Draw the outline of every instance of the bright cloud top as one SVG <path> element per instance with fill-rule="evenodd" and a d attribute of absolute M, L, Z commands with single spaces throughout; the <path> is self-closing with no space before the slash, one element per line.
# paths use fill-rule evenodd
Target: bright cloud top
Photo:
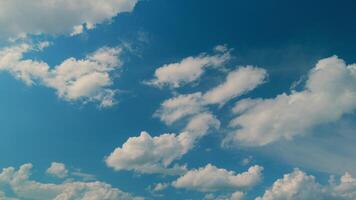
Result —
<path fill-rule="evenodd" d="M 66 168 L 65 164 L 56 162 L 52 162 L 50 167 L 47 169 L 46 173 L 59 178 L 64 178 L 68 176 L 68 170 Z"/>
<path fill-rule="evenodd" d="M 0 198 L 15 200 L 24 199 L 49 200 L 49 199 L 58 200 L 68 200 L 72 199 L 83 200 L 100 200 L 104 199 L 111 200 L 143 200 L 143 198 L 135 197 L 116 188 L 114 188 L 110 185 L 99 181 L 93 182 L 89 182 L 67 181 L 59 184 L 43 183 L 30 179 L 32 164 L 23 164 L 17 171 L 14 167 L 4 168 L 0 174 L 0 189 L 4 190 L 9 188 L 11 192 L 6 198 L 6 193 L 0 193 Z M 11 194 L 12 198 L 9 198 L 10 194 Z"/>
<path fill-rule="evenodd" d="M 220 122 L 213 116 L 209 113 L 202 113 L 192 118 L 191 120 L 185 129 L 185 131 L 179 134 L 168 133 L 153 137 L 148 132 L 143 132 L 137 137 L 130 137 L 122 146 L 115 149 L 106 159 L 106 164 L 116 170 L 133 170 L 142 173 L 159 173 L 171 175 L 181 174 L 185 172 L 186 170 L 185 166 L 181 166 L 175 165 L 171 168 L 171 163 L 175 160 L 179 159 L 191 149 L 192 149 L 197 141 L 206 134 L 209 128 L 217 128 L 220 126 Z"/>
<path fill-rule="evenodd" d="M 283 175 L 283 178 L 279 179 L 273 183 L 272 187 L 265 191 L 264 195 L 261 197 L 257 197 L 256 200 L 296 200 L 294 199 L 303 200 L 323 200 L 327 199 L 332 200 L 352 200 L 356 198 L 356 180 L 349 173 L 345 173 L 340 179 L 339 183 L 334 182 L 332 178 L 330 181 L 330 185 L 322 185 L 317 182 L 316 181 L 314 176 L 308 175 L 304 172 L 296 168 L 292 173 Z"/>
<path fill-rule="evenodd" d="M 346 65 L 344 61 L 334 56 L 319 61 L 313 69 L 309 73 L 304 90 L 300 91 L 292 91 L 291 94 L 281 94 L 274 98 L 268 99 L 246 99 L 238 102 L 233 110 L 238 116 L 230 122 L 230 126 L 237 129 L 225 141 L 235 141 L 249 145 L 264 145 L 282 139 L 291 139 L 296 136 L 304 134 L 313 127 L 318 125 L 336 121 L 346 114 L 351 113 L 356 109 L 356 65 Z"/>
<path fill-rule="evenodd" d="M 102 23 L 109 20 L 118 14 L 124 12 L 131 12 L 136 4 L 138 0 L 104 0 L 100 1 L 92 0 L 29 0 L 25 1 L 19 0 L 2 0 L 0 3 L 0 26 L 2 27 L 0 31 L 0 38 L 4 38 L 24 36 L 31 34 L 35 35 L 42 34 L 70 34 L 74 35 L 82 32 L 84 28 L 89 29 L 94 28 L 96 24 Z"/>
<path fill-rule="evenodd" d="M 41 45 L 34 46 L 26 44 L 5 48 L 0 51 L 0 70 L 9 72 L 18 79 L 23 81 L 28 85 L 41 84 L 56 90 L 59 97 L 69 101 L 76 100 L 91 101 L 95 101 L 99 102 L 101 107 L 105 107 L 112 106 L 115 102 L 114 96 L 115 94 L 115 90 L 108 87 L 112 85 L 111 72 L 120 67 L 122 64 L 118 57 L 121 52 L 121 48 L 114 48 L 104 47 L 89 55 L 82 59 L 69 58 L 65 60 L 60 64 L 52 68 L 47 63 L 28 59 L 23 59 L 23 54 L 41 48 Z"/>
<path fill-rule="evenodd" d="M 155 78 L 147 83 L 158 87 L 167 86 L 174 88 L 177 88 L 186 84 L 194 81 L 198 79 L 204 72 L 208 68 L 213 68 L 222 67 L 226 62 L 230 60 L 231 56 L 229 50 L 224 46 L 216 46 L 214 55 L 209 55 L 205 53 L 201 54 L 195 58 L 191 56 L 184 59 L 177 63 L 167 64 L 160 67 L 156 69 L 155 74 Z"/>
<path fill-rule="evenodd" d="M 171 184 L 177 188 L 184 188 L 190 190 L 195 190 L 205 192 L 213 192 L 221 190 L 233 190 L 250 188 L 260 182 L 262 177 L 262 173 L 263 167 L 259 166 L 253 166 L 249 168 L 247 172 L 244 172 L 238 175 L 236 172 L 218 168 L 213 165 L 209 164 L 204 167 L 188 171 L 186 174 L 180 177 Z"/>

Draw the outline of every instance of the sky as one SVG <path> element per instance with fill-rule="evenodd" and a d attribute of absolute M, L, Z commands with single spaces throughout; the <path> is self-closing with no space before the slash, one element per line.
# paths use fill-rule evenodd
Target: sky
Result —
<path fill-rule="evenodd" d="M 356 36 L 356 4 L 353 0 L 295 1 L 275 0 L 271 1 L 215 0 L 101 0 L 0 0 L 0 200 L 153 200 L 157 199 L 186 200 L 356 200 L 356 132 Z"/>

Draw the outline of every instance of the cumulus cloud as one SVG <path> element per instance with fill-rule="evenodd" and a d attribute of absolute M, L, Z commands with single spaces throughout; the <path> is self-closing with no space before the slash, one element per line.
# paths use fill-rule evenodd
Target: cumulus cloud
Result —
<path fill-rule="evenodd" d="M 352 200 L 356 198 L 356 180 L 349 173 L 345 173 L 340 179 L 339 183 L 335 183 L 335 182 L 332 178 L 329 185 L 322 185 L 316 181 L 315 177 L 311 175 L 308 175 L 304 172 L 296 168 L 292 173 L 283 175 L 283 178 L 277 180 L 273 183 L 272 187 L 266 190 L 262 197 L 257 197 L 256 200 L 296 200 L 294 199 L 303 200 L 311 200 L 309 199 L 318 200 Z"/>
<path fill-rule="evenodd" d="M 118 57 L 121 52 L 121 48 L 114 48 L 104 47 L 99 49 L 93 53 L 88 55 L 83 59 L 68 58 L 58 65 L 53 67 L 51 67 L 45 62 L 22 58 L 25 53 L 43 48 L 43 45 L 35 45 L 23 44 L 18 46 L 8 47 L 0 50 L 0 71 L 6 71 L 12 74 L 13 76 L 29 85 L 40 84 L 56 90 L 59 97 L 68 101 L 81 100 L 85 102 L 92 101 L 99 102 L 101 107 L 106 107 L 111 106 L 116 103 L 114 98 L 115 90 L 108 87 L 112 85 L 111 72 L 119 68 L 122 64 Z"/>
<path fill-rule="evenodd" d="M 198 55 L 200 56 L 192 57 L 192 56 L 185 58 L 179 62 L 175 63 L 169 64 L 164 65 L 156 69 L 155 74 L 155 78 L 147 82 L 148 84 L 153 85 L 159 87 L 168 86 L 173 88 L 177 88 L 181 86 L 194 81 L 198 79 L 204 72 L 208 68 L 215 68 L 223 66 L 226 62 L 230 60 L 231 56 L 229 50 L 224 46 L 219 46 L 215 47 L 215 54 L 211 55 L 205 53 Z"/>
<path fill-rule="evenodd" d="M 73 35 L 80 34 L 85 29 L 90 29 L 94 28 L 96 24 L 99 24 L 109 20 L 118 14 L 124 12 L 131 12 L 136 4 L 138 0 L 104 0 L 99 2 L 95 0 L 29 0 L 25 1 L 19 0 L 2 0 L 0 3 L 0 26 L 2 27 L 0 31 L 0 38 L 18 37 L 22 37 L 30 34 L 34 35 L 45 34 L 59 35 L 60 34 L 69 34 Z"/>
<path fill-rule="evenodd" d="M 259 145 L 265 145 L 281 139 L 285 139 L 289 140 L 296 136 L 305 134 L 316 125 L 337 121 L 344 115 L 353 112 L 356 108 L 356 65 L 348 65 L 342 60 L 334 56 L 320 60 L 310 72 L 303 91 L 292 91 L 291 94 L 281 94 L 274 98 L 268 99 L 249 99 L 238 102 L 233 110 L 239 115 L 230 122 L 230 126 L 237 129 L 227 137 L 226 142 L 234 141 L 254 146 Z"/>
<path fill-rule="evenodd" d="M 315 178 L 306 174 L 298 169 L 296 169 L 290 174 L 284 175 L 282 179 L 278 179 L 273 185 L 273 186 L 264 193 L 263 197 L 256 198 L 256 200 L 292 200 L 296 199 L 303 200 L 311 199 L 320 200 L 324 198 L 324 193 L 320 184 L 316 183 Z"/>
<path fill-rule="evenodd" d="M 52 162 L 50 167 L 47 169 L 46 173 L 59 178 L 64 178 L 68 176 L 68 170 L 66 168 L 65 164 L 56 162 Z"/>
<path fill-rule="evenodd" d="M 133 170 L 142 173 L 160 173 L 170 175 L 175 175 L 184 173 L 186 171 L 186 167 L 177 165 L 171 166 L 172 162 L 180 158 L 191 149 L 192 149 L 197 141 L 206 134 L 209 128 L 217 128 L 220 126 L 220 122 L 213 116 L 209 113 L 202 113 L 192 118 L 192 119 L 185 129 L 185 131 L 179 134 L 168 133 L 152 137 L 148 132 L 141 132 L 140 136 L 136 137 L 130 137 L 122 146 L 115 149 L 106 159 L 106 164 L 116 170 Z"/>
<path fill-rule="evenodd" d="M 95 182 L 85 182 L 71 181 L 57 184 L 49 183 L 44 183 L 33 180 L 30 179 L 32 164 L 24 164 L 17 170 L 12 167 L 4 168 L 0 174 L 0 188 L 5 188 L 10 190 L 8 198 L 10 195 L 14 197 L 4 199 L 27 199 L 46 200 L 50 199 L 57 200 L 68 200 L 72 199 L 81 200 L 100 200 L 104 199 L 111 200 L 141 200 L 144 198 L 135 197 L 130 194 L 113 187 L 109 184 L 97 181 Z M 5 195 L 5 193 L 0 193 L 0 197 Z"/>
<path fill-rule="evenodd" d="M 228 101 L 233 98 L 241 95 L 256 88 L 259 85 L 263 83 L 267 75 L 266 70 L 250 66 L 240 67 L 233 71 L 228 74 L 226 78 L 225 82 L 214 88 L 208 91 L 203 97 L 206 102 L 210 104 L 222 104 Z"/>
<path fill-rule="evenodd" d="M 244 67 L 239 67 L 232 71 L 228 73 L 225 81 L 214 88 L 210 89 L 205 93 L 198 92 L 190 94 L 184 94 L 176 96 L 164 101 L 159 109 L 155 112 L 154 116 L 160 118 L 160 120 L 169 125 L 182 118 L 190 116 L 208 110 L 207 106 L 214 104 L 219 104 L 221 105 L 232 99 L 241 95 L 254 89 L 259 85 L 263 83 L 267 75 L 266 71 L 264 69 L 248 66 Z"/>
<path fill-rule="evenodd" d="M 249 188 L 257 184 L 261 180 L 263 167 L 259 166 L 253 166 L 248 169 L 248 171 L 238 174 L 233 171 L 229 171 L 225 169 L 218 168 L 210 164 L 198 169 L 194 169 L 189 171 L 184 175 L 180 177 L 171 184 L 177 188 L 184 188 L 190 190 L 195 190 L 205 192 L 212 192 L 222 190 L 232 190 Z"/>
<path fill-rule="evenodd" d="M 202 96 L 201 92 L 196 92 L 198 93 L 179 95 L 177 96 L 164 101 L 161 105 L 161 107 L 155 112 L 154 116 L 160 118 L 160 120 L 169 125 L 178 120 L 184 117 L 191 116 L 198 113 L 202 112 L 205 109 L 203 105 Z"/>

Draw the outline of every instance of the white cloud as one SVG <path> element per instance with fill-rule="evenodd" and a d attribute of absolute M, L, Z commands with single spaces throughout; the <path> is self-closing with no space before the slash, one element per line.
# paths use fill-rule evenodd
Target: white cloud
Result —
<path fill-rule="evenodd" d="M 153 191 L 156 192 L 164 190 L 169 187 L 169 183 L 158 183 L 153 187 Z"/>
<path fill-rule="evenodd" d="M 155 78 L 147 83 L 158 87 L 167 86 L 177 88 L 181 86 L 194 81 L 198 79 L 204 72 L 208 68 L 215 68 L 220 67 L 230 60 L 231 56 L 229 51 L 226 47 L 222 46 L 216 46 L 214 55 L 209 55 L 205 53 L 201 54 L 196 57 L 188 57 L 184 59 L 177 63 L 167 64 L 160 67 L 156 69 L 155 74 Z"/>
<path fill-rule="evenodd" d="M 300 91 L 294 91 L 290 94 L 281 94 L 274 98 L 270 99 L 245 100 L 238 103 L 234 109 L 236 113 L 241 114 L 230 122 L 231 127 L 236 128 L 236 131 L 229 135 L 225 142 L 235 141 L 249 145 L 264 145 L 281 139 L 285 139 L 289 140 L 298 135 L 302 135 L 315 126 L 339 120 L 342 116 L 348 113 L 352 113 L 356 108 L 356 65 L 346 65 L 344 61 L 334 56 L 319 61 L 315 67 L 310 72 L 304 90 Z"/>
<path fill-rule="evenodd" d="M 332 192 L 334 196 L 338 196 L 343 199 L 350 200 L 356 199 L 356 179 L 351 176 L 352 175 L 346 172 L 340 179 L 340 183 L 338 184 L 332 183 Z"/>
<path fill-rule="evenodd" d="M 34 35 L 45 34 L 59 35 L 60 34 L 74 35 L 82 32 L 84 28 L 91 29 L 97 24 L 105 22 L 116 16 L 118 14 L 124 12 L 131 12 L 136 4 L 138 0 L 104 0 L 99 2 L 95 0 L 29 0 L 25 1 L 19 0 L 2 0 L 0 3 L 0 26 L 2 27 L 0 31 L 0 38 L 18 37 L 30 34 Z"/>
<path fill-rule="evenodd" d="M 304 172 L 296 168 L 292 173 L 283 175 L 283 178 L 277 180 L 273 183 L 272 187 L 266 190 L 262 197 L 257 197 L 256 200 L 296 200 L 294 199 L 303 200 L 311 200 L 309 199 L 318 200 L 352 200 L 356 198 L 356 180 L 349 173 L 345 173 L 340 179 L 339 183 L 336 183 L 332 178 L 329 185 L 321 185 L 316 181 L 314 176 L 308 175 Z"/>
<path fill-rule="evenodd" d="M 68 176 L 68 170 L 66 168 L 65 164 L 56 162 L 52 162 L 50 167 L 47 169 L 46 173 L 59 178 L 64 178 Z"/>
<path fill-rule="evenodd" d="M 190 116 L 201 112 L 205 109 L 203 106 L 202 98 L 202 94 L 199 92 L 191 94 L 177 96 L 164 101 L 161 105 L 161 107 L 155 112 L 154 116 L 159 117 L 161 121 L 162 121 L 169 125 L 178 120 L 184 117 Z"/>
<path fill-rule="evenodd" d="M 116 170 L 133 170 L 142 173 L 159 173 L 171 175 L 183 174 L 186 170 L 186 167 L 177 165 L 171 166 L 172 162 L 180 158 L 190 150 L 201 137 L 205 135 L 210 127 L 217 128 L 220 126 L 220 122 L 213 116 L 209 113 L 202 113 L 192 118 L 192 119 L 185 129 L 185 131 L 179 134 L 168 133 L 153 137 L 148 132 L 141 132 L 140 136 L 136 137 L 130 137 L 122 146 L 115 149 L 106 159 L 106 164 Z"/>
<path fill-rule="evenodd" d="M 290 174 L 283 175 L 283 179 L 279 179 L 275 182 L 274 182 L 273 186 L 264 193 L 263 197 L 256 198 L 256 200 L 293 200 L 297 199 L 302 200 L 309 200 L 307 199 L 319 200 L 323 199 L 324 196 L 321 185 L 315 182 L 315 177 L 309 176 L 303 172 L 298 169 L 296 169 Z"/>
<path fill-rule="evenodd" d="M 238 192 L 234 192 L 228 200 L 242 200 L 244 197 L 244 193 L 237 191 Z"/>
<path fill-rule="evenodd" d="M 209 104 L 223 104 L 231 99 L 241 95 L 254 89 L 259 85 L 263 83 L 267 75 L 266 70 L 250 66 L 240 67 L 233 71 L 228 74 L 226 78 L 225 82 L 214 88 L 208 91 L 203 97 L 205 101 Z"/>
<path fill-rule="evenodd" d="M 263 167 L 257 166 L 250 167 L 247 172 L 244 172 L 240 174 L 236 174 L 236 172 L 218 168 L 210 164 L 209 164 L 204 167 L 188 171 L 186 174 L 180 177 L 171 184 L 177 188 L 184 188 L 190 190 L 195 190 L 205 192 L 212 192 L 222 190 L 232 190 L 249 188 L 257 184 L 261 180 Z"/>
<path fill-rule="evenodd" d="M 92 101 L 99 102 L 101 107 L 106 107 L 111 106 L 116 103 L 114 98 L 115 90 L 109 88 L 112 84 L 111 72 L 120 67 L 122 64 L 118 57 L 121 52 L 121 48 L 112 48 L 104 47 L 89 55 L 84 59 L 69 58 L 65 60 L 57 66 L 51 67 L 45 62 L 28 59 L 23 59 L 23 54 L 34 50 L 43 48 L 42 43 L 38 45 L 30 45 L 26 44 L 5 48 L 0 51 L 0 70 L 9 72 L 18 79 L 23 81 L 28 85 L 40 84 L 55 89 L 59 97 L 69 101 L 75 100 Z"/>
<path fill-rule="evenodd" d="M 93 182 L 84 182 L 72 181 L 57 184 L 49 183 L 43 183 L 30 179 L 32 164 L 24 164 L 17 170 L 12 167 L 4 168 L 0 174 L 0 188 L 4 187 L 11 190 L 11 194 L 13 194 L 15 199 L 26 199 L 47 200 L 51 199 L 56 200 L 68 200 L 72 199 L 81 200 L 100 200 L 104 199 L 111 200 L 141 200 L 144 198 L 135 197 L 116 188 L 114 188 L 110 185 L 99 181 Z"/>
<path fill-rule="evenodd" d="M 247 66 L 248 67 L 240 67 L 228 73 L 225 82 L 212 89 L 203 94 L 199 92 L 188 94 L 179 95 L 164 101 L 159 109 L 155 112 L 154 116 L 159 117 L 161 121 L 169 125 L 180 119 L 208 110 L 207 106 L 214 104 L 222 104 L 255 88 L 262 83 L 265 79 L 267 75 L 266 71 L 264 69 Z"/>

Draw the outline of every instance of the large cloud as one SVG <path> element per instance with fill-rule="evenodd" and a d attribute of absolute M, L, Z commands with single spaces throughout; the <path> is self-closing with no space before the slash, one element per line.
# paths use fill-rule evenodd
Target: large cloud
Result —
<path fill-rule="evenodd" d="M 91 29 L 97 24 L 107 21 L 119 13 L 132 11 L 138 0 L 104 0 L 100 1 L 94 0 L 28 0 L 24 1 L 20 0 L 2 0 L 0 3 L 0 38 L 18 37 L 30 34 L 78 34 L 82 32 L 84 28 Z"/>
<path fill-rule="evenodd" d="M 26 199 L 47 200 L 51 199 L 56 200 L 69 200 L 73 199 L 78 200 L 101 200 L 105 199 L 110 200 L 141 200 L 144 198 L 135 197 L 116 188 L 114 188 L 110 185 L 99 181 L 93 182 L 89 182 L 67 181 L 59 184 L 43 183 L 30 179 L 32 164 L 23 164 L 17 171 L 14 167 L 4 168 L 0 174 L 0 189 L 6 190 L 10 189 L 10 193 L 6 196 L 14 195 L 14 198 L 4 198 L 7 199 Z M 0 198 L 6 194 L 0 193 Z"/>
<path fill-rule="evenodd" d="M 235 141 L 249 145 L 264 145 L 282 139 L 291 139 L 296 136 L 304 134 L 317 125 L 333 122 L 340 119 L 344 115 L 353 112 L 356 108 L 356 65 L 346 65 L 344 61 L 334 56 L 319 61 L 316 65 L 310 72 L 304 90 L 300 91 L 292 91 L 290 95 L 284 93 L 272 99 L 248 99 L 238 102 L 234 110 L 238 116 L 231 121 L 230 125 L 236 129 L 227 139 L 227 141 Z"/>
<path fill-rule="evenodd" d="M 217 104 L 221 105 L 232 99 L 241 95 L 254 89 L 259 85 L 262 84 L 267 76 L 266 70 L 260 68 L 249 66 L 245 67 L 238 67 L 234 70 L 228 73 L 225 81 L 214 88 L 210 89 L 206 93 L 196 92 L 197 93 L 179 95 L 164 101 L 154 115 L 167 124 L 171 124 L 176 121 L 182 118 L 193 115 L 202 111 L 207 110 L 207 105 Z"/>
<path fill-rule="evenodd" d="M 283 178 L 277 180 L 273 183 L 272 187 L 265 191 L 262 197 L 257 197 L 256 200 L 311 200 L 309 199 L 318 200 L 354 200 L 356 197 L 356 180 L 349 173 L 345 173 L 340 179 L 339 183 L 337 183 L 331 178 L 328 185 L 321 185 L 316 181 L 314 176 L 308 175 L 304 172 L 296 168 L 292 173 L 283 175 Z"/>
<path fill-rule="evenodd" d="M 210 127 L 217 128 L 220 126 L 220 122 L 213 116 L 209 113 L 202 113 L 192 118 L 191 120 L 185 129 L 185 131 L 179 134 L 168 133 L 153 137 L 148 132 L 143 132 L 137 137 L 131 137 L 120 147 L 116 148 L 106 159 L 106 164 L 116 170 L 133 170 L 142 173 L 159 173 L 172 175 L 184 173 L 187 169 L 183 166 L 174 165 L 172 168 L 171 163 L 175 160 L 179 159 L 191 149 L 193 148 L 198 139 L 205 135 Z"/>
<path fill-rule="evenodd" d="M 196 57 L 188 57 L 177 63 L 167 64 L 160 67 L 156 69 L 155 74 L 155 78 L 147 83 L 156 86 L 161 87 L 166 85 L 170 87 L 177 88 L 181 86 L 194 81 L 198 79 L 204 72 L 208 67 L 214 68 L 223 66 L 223 64 L 230 60 L 230 52 L 226 47 L 222 46 L 217 46 L 215 49 L 215 54 L 211 55 L 204 53 Z"/>
<path fill-rule="evenodd" d="M 0 70 L 9 72 L 17 78 L 23 81 L 28 85 L 41 84 L 56 90 L 59 97 L 69 101 L 75 100 L 94 101 L 99 102 L 101 107 L 105 107 L 113 105 L 115 102 L 114 98 L 115 90 L 109 88 L 112 84 L 111 72 L 121 66 L 122 64 L 118 57 L 120 55 L 121 49 L 104 47 L 89 55 L 82 59 L 69 58 L 65 60 L 60 64 L 51 68 L 47 63 L 23 58 L 24 53 L 42 48 L 43 44 L 34 45 L 23 44 L 6 48 L 0 50 Z"/>
<path fill-rule="evenodd" d="M 229 190 L 244 189 L 249 188 L 257 184 L 261 180 L 263 167 L 257 166 L 250 167 L 247 172 L 244 172 L 238 175 L 236 172 L 218 168 L 210 164 L 209 164 L 204 167 L 188 171 L 185 175 L 182 176 L 172 183 L 173 186 L 177 188 L 184 188 L 190 190 L 195 190 L 205 192 L 213 192 L 223 190 Z"/>

